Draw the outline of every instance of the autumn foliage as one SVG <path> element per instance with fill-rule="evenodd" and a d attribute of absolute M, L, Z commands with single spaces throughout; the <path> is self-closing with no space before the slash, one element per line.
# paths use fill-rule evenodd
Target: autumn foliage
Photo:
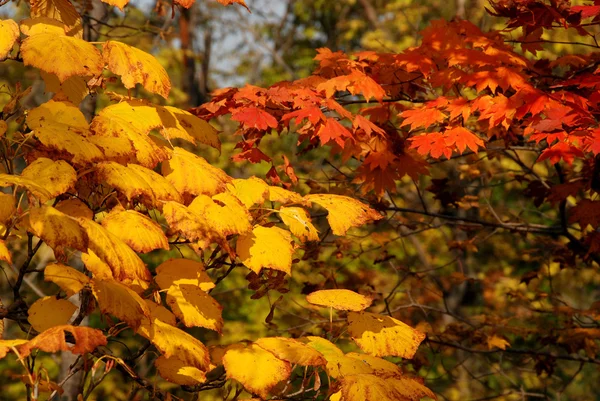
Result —
<path fill-rule="evenodd" d="M 31 0 L 28 19 L 0 21 L 0 60 L 37 70 L 53 98 L 32 108 L 22 104 L 30 89 L 11 82 L 10 99 L 0 112 L 0 188 L 0 264 L 14 275 L 8 282 L 12 293 L 1 299 L 0 318 L 17 323 L 20 334 L 0 341 L 0 357 L 17 359 L 28 399 L 47 399 L 62 393 L 62 384 L 37 360 L 43 355 L 68 351 L 81 357 L 70 371 L 90 374 L 80 397 L 93 397 L 94 390 L 113 370 L 154 399 L 179 399 L 184 394 L 223 389 L 223 398 L 244 396 L 264 399 L 411 400 L 436 397 L 420 368 L 428 364 L 418 347 L 424 340 L 433 354 L 452 350 L 493 355 L 519 343 L 517 354 L 527 355 L 537 374 L 552 376 L 558 359 L 598 365 L 597 330 L 597 305 L 575 308 L 540 286 L 524 293 L 518 286 L 542 282 L 542 264 L 559 264 L 561 269 L 598 269 L 600 245 L 600 129 L 597 124 L 600 77 L 597 53 L 569 54 L 550 60 L 543 57 L 543 33 L 568 29 L 584 39 L 592 38 L 600 18 L 600 6 L 531 0 L 491 1 L 488 12 L 506 22 L 505 30 L 485 32 L 467 20 L 435 21 L 422 31 L 419 45 L 398 53 L 365 51 L 349 54 L 324 48 L 316 49 L 314 74 L 297 80 L 280 82 L 266 88 L 250 85 L 213 91 L 210 101 L 186 111 L 168 104 L 172 84 L 168 73 L 153 55 L 118 40 L 84 41 L 84 21 L 70 0 Z M 367 282 L 370 272 L 343 286 L 325 266 L 356 252 L 356 260 L 369 251 L 351 242 L 369 231 L 379 252 L 371 267 L 394 259 L 394 243 L 412 231 L 443 230 L 452 223 L 468 235 L 450 239 L 434 238 L 435 246 L 456 252 L 456 258 L 445 265 L 407 272 L 392 289 Z M 497 283 L 507 284 L 494 270 L 487 279 L 460 269 L 440 280 L 427 274 L 478 253 L 477 241 L 486 241 L 498 232 L 507 233 L 535 266 L 495 294 Z M 244 285 L 254 292 L 248 302 L 269 298 L 270 311 L 264 322 L 271 334 L 259 337 L 242 332 L 233 343 L 219 340 L 228 326 L 228 309 L 215 296 L 235 271 L 244 270 Z M 265 176 L 233 177 L 201 156 L 210 148 L 221 150 L 222 126 L 234 127 L 235 163 L 268 164 Z M 297 160 L 326 148 L 339 167 L 333 186 L 299 185 Z M 445 298 L 455 286 L 472 284 L 481 280 L 487 310 L 466 319 L 450 309 Z M 512 210 L 497 211 L 483 194 L 496 176 L 506 174 L 505 192 L 533 202 L 541 213 Z M 537 322 L 528 312 L 555 313 L 560 322 L 548 336 L 505 315 L 506 301 L 494 304 L 493 295 L 529 304 L 515 316 Z M 288 297 L 303 324 L 288 328 L 272 323 L 279 302 Z M 295 135 L 299 152 L 270 154 L 265 137 Z M 406 279 L 420 292 L 410 303 L 393 308 L 396 291 Z M 451 319 L 435 327 L 414 315 L 400 315 L 403 309 L 439 312 Z M 106 100 L 88 117 L 78 107 L 90 94 Z M 153 366 L 141 374 L 135 360 L 151 353 Z M 416 208 L 403 198 L 407 184 L 417 189 Z M 536 351 L 528 341 L 559 345 L 559 349 Z M 29 290 L 33 279 L 49 289 L 43 296 Z M 52 255 L 41 265 L 32 263 L 44 248 Z M 248 7 L 243 0 L 217 0 L 224 5 Z M 193 2 L 175 0 L 173 7 L 191 8 Z M 105 1 L 123 10 L 128 1 Z M 545 248 L 547 255 L 536 259 L 536 247 Z M 300 274 L 304 288 L 289 283 Z M 332 256 L 324 249 L 332 243 L 336 250 Z M 467 189 L 479 182 L 481 193 Z M 439 165 L 451 166 L 439 176 Z M 117 348 L 126 342 L 129 354 Z"/>

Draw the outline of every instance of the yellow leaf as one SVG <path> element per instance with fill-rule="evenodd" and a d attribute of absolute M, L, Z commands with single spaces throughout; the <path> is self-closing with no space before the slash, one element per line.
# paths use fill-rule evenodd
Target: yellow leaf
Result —
<path fill-rule="evenodd" d="M 226 186 L 232 179 L 222 170 L 212 166 L 204 159 L 179 147 L 175 147 L 173 151 L 170 159 L 162 163 L 162 174 L 181 194 L 189 196 L 205 195 L 212 196 L 225 190 Z"/>
<path fill-rule="evenodd" d="M 146 132 L 139 131 L 137 127 L 121 119 L 116 119 L 109 116 L 103 115 L 104 108 L 92 121 L 91 129 L 95 135 L 89 139 L 107 151 L 110 158 L 122 157 L 130 153 L 134 153 L 133 160 L 138 161 L 140 165 L 149 168 L 153 168 L 160 162 L 168 158 L 168 152 L 162 147 L 158 145 L 148 136 Z M 119 148 L 124 148 L 125 144 L 123 140 L 128 141 L 129 145 L 122 154 Z M 113 147 L 110 141 L 114 139 L 119 141 Z M 131 160 L 128 156 L 127 160 Z"/>
<path fill-rule="evenodd" d="M 115 207 L 102 221 L 101 225 L 128 245 L 135 251 L 139 253 L 147 253 L 156 249 L 162 249 L 169 250 L 169 245 L 168 240 L 160 226 L 152 220 L 146 216 L 133 210 L 125 210 L 121 207 Z"/>
<path fill-rule="evenodd" d="M 388 380 L 371 374 L 354 374 L 342 377 L 340 381 L 342 396 L 343 401 L 407 401 L 409 400 L 396 390 L 395 387 L 389 384 Z"/>
<path fill-rule="evenodd" d="M 114 6 L 118 7 L 122 12 L 124 8 L 129 2 L 129 0 L 101 0 L 105 3 Z"/>
<path fill-rule="evenodd" d="M 229 246 L 226 238 L 222 235 L 213 227 L 209 224 L 205 217 L 194 212 L 180 203 L 174 202 L 166 202 L 163 207 L 163 214 L 171 229 L 182 234 L 186 238 L 191 241 L 198 241 L 198 245 L 203 249 L 207 247 L 210 243 L 215 242 L 219 244 L 227 250 Z"/>
<path fill-rule="evenodd" d="M 352 358 L 360 360 L 367 364 L 374 372 L 378 376 L 384 377 L 401 376 L 402 372 L 399 367 L 395 364 L 384 359 L 367 354 L 362 354 L 351 352 L 346 354 L 346 356 Z"/>
<path fill-rule="evenodd" d="M 207 224 L 221 236 L 225 237 L 234 234 L 241 234 L 249 231 L 253 228 L 250 223 L 251 217 L 245 206 L 235 197 L 231 194 L 227 193 L 221 193 L 212 197 L 212 199 L 205 195 L 200 195 L 196 197 L 188 207 L 189 210 L 205 219 Z"/>
<path fill-rule="evenodd" d="M 145 302 L 137 293 L 121 283 L 114 281 L 93 279 L 91 285 L 92 291 L 94 296 L 97 300 L 99 306 L 103 313 L 110 314 L 125 322 L 134 329 L 137 329 L 141 324 L 144 317 L 150 316 L 150 312 Z"/>
<path fill-rule="evenodd" d="M 318 366 L 325 365 L 327 362 L 323 355 L 313 348 L 297 340 L 281 337 L 270 337 L 268 338 L 261 338 L 256 341 L 255 344 L 272 353 L 279 359 L 295 364 L 303 366 Z"/>
<path fill-rule="evenodd" d="M 278 382 L 287 380 L 291 373 L 291 368 L 290 363 L 279 359 L 269 352 L 255 344 L 248 345 L 236 344 L 229 347 L 223 357 L 223 364 L 226 370 L 227 378 L 236 380 L 242 384 L 249 392 L 257 394 L 264 399 L 269 395 L 269 392 Z"/>
<path fill-rule="evenodd" d="M 69 296 L 77 293 L 83 289 L 87 285 L 91 282 L 91 279 L 84 274 L 71 267 L 59 264 L 48 264 L 44 270 L 44 277 L 45 281 L 50 281 L 56 284 Z"/>
<path fill-rule="evenodd" d="M 495 347 L 499 348 L 500 349 L 505 350 L 507 346 L 510 347 L 510 343 L 506 340 L 498 336 L 494 335 L 487 337 L 487 345 L 489 350 L 491 350 Z"/>
<path fill-rule="evenodd" d="M 28 313 L 28 320 L 32 327 L 39 332 L 41 332 L 53 327 L 67 324 L 73 315 L 74 312 L 78 309 L 75 305 L 68 301 L 63 299 L 57 299 L 53 296 L 48 296 L 39 299 L 30 306 Z"/>
<path fill-rule="evenodd" d="M 28 190 L 35 196 L 39 199 L 50 199 L 51 195 L 45 188 L 41 186 L 36 182 L 29 179 L 14 175 L 4 174 L 0 174 L 0 187 L 11 186 L 13 185 L 25 187 Z"/>
<path fill-rule="evenodd" d="M 4 358 L 7 354 L 7 353 L 11 351 L 13 347 L 17 347 L 27 343 L 29 341 L 21 339 L 7 340 L 1 340 L 0 338 L 0 359 Z"/>
<path fill-rule="evenodd" d="M 16 211 L 15 198 L 11 195 L 0 192 L 0 224 L 5 223 L 11 218 Z"/>
<path fill-rule="evenodd" d="M 229 191 L 237 197 L 248 208 L 256 204 L 260 206 L 269 195 L 269 187 L 263 180 L 253 176 L 248 179 L 234 179 L 231 184 L 227 185 Z"/>
<path fill-rule="evenodd" d="M 83 40 L 74 37 L 57 35 L 50 33 L 40 33 L 24 40 L 20 47 L 20 51 L 25 65 L 30 65 L 46 72 L 55 74 L 61 83 L 66 81 L 70 76 L 97 76 L 101 74 L 104 64 L 102 59 L 102 55 L 95 46 Z"/>
<path fill-rule="evenodd" d="M 221 314 L 223 309 L 216 300 L 196 286 L 187 284 L 174 284 L 167 290 L 167 303 L 171 308 L 177 317 L 182 321 L 185 326 L 190 327 L 198 326 L 213 330 L 221 333 L 223 322 Z"/>
<path fill-rule="evenodd" d="M 44 127 L 50 122 L 66 125 L 70 127 L 79 128 L 83 130 L 88 130 L 89 126 L 85 117 L 78 107 L 71 103 L 66 101 L 59 101 L 51 100 L 28 112 L 26 120 L 28 126 L 33 130 Z"/>
<path fill-rule="evenodd" d="M 161 377 L 168 381 L 181 385 L 192 386 L 206 382 L 206 377 L 204 372 L 192 366 L 185 366 L 185 363 L 175 357 L 167 358 L 165 356 L 161 356 L 155 361 L 155 365 Z"/>
<path fill-rule="evenodd" d="M 175 315 L 165 307 L 147 299 L 144 300 L 150 312 L 151 320 L 144 320 L 144 324 L 148 324 L 147 327 L 149 327 L 150 321 L 156 318 L 167 324 L 175 327 L 177 323 Z"/>
<path fill-rule="evenodd" d="M 292 255 L 293 251 L 291 235 L 288 231 L 275 227 L 271 227 L 255 226 L 252 232 L 240 236 L 237 241 L 236 250 L 243 264 L 258 274 L 263 268 L 269 268 L 282 271 L 291 275 Z"/>
<path fill-rule="evenodd" d="M 396 376 L 394 377 L 386 378 L 386 382 L 392 387 L 395 393 L 410 401 L 418 401 L 425 397 L 433 399 L 437 398 L 434 393 L 420 382 L 414 379 L 404 376 Z"/>
<path fill-rule="evenodd" d="M 4 261 L 8 263 L 8 264 L 12 264 L 12 258 L 11 254 L 6 245 L 6 243 L 4 240 L 0 240 L 0 261 Z"/>
<path fill-rule="evenodd" d="M 272 202 L 278 202 L 283 204 L 296 203 L 304 203 L 303 197 L 296 193 L 285 189 L 280 187 L 273 186 L 269 186 L 269 195 L 268 199 Z"/>
<path fill-rule="evenodd" d="M 353 339 L 363 351 L 375 356 L 397 356 L 405 358 L 412 358 L 418 347 L 425 337 L 425 334 L 418 331 L 398 320 L 388 316 L 365 312 L 350 312 L 348 315 L 348 330 Z"/>
<path fill-rule="evenodd" d="M 319 240 L 318 231 L 311 222 L 310 217 L 305 209 L 297 207 L 281 207 L 279 210 L 279 214 L 282 220 L 288 227 L 292 233 L 303 241 L 315 241 Z"/>
<path fill-rule="evenodd" d="M 74 104 L 79 104 L 89 92 L 86 80 L 79 76 L 73 76 L 67 79 L 65 82 L 61 83 L 56 75 L 48 73 L 44 71 L 40 71 L 40 74 L 45 84 L 45 93 L 51 92 L 56 94 L 56 98 L 61 97 L 61 96 Z"/>
<path fill-rule="evenodd" d="M 331 290 L 322 290 L 313 292 L 306 297 L 307 301 L 312 304 L 328 307 L 339 310 L 358 311 L 364 310 L 371 305 L 372 299 L 352 291 L 344 289 L 333 289 Z"/>
<path fill-rule="evenodd" d="M 103 54 L 109 69 L 113 73 L 120 76 L 124 86 L 128 89 L 134 88 L 136 84 L 140 83 L 147 90 L 153 93 L 157 93 L 166 99 L 171 88 L 171 84 L 167 72 L 153 56 L 134 47 L 129 46 L 123 43 L 114 41 L 106 41 L 103 46 Z"/>
<path fill-rule="evenodd" d="M 367 373 L 372 373 L 373 370 L 367 363 L 357 359 L 346 356 L 339 348 L 329 341 L 319 337 L 309 336 L 298 339 L 301 341 L 322 354 L 327 362 L 325 369 L 330 377 L 337 378 L 348 374 Z"/>
<path fill-rule="evenodd" d="M 106 107 L 100 112 L 101 116 L 140 134 L 146 135 L 155 128 L 168 140 L 179 138 L 195 144 L 199 142 L 220 149 L 220 142 L 217 135 L 217 131 L 207 122 L 183 110 L 173 107 L 156 105 L 143 100 L 135 99 L 131 100 L 123 100 L 118 103 Z"/>
<path fill-rule="evenodd" d="M 87 327 L 78 327 L 66 325 L 49 328 L 25 344 L 21 345 L 18 349 L 21 357 L 28 357 L 33 349 L 38 349 L 50 353 L 54 353 L 60 351 L 69 351 L 75 354 L 85 354 L 93 351 L 99 346 L 103 346 L 107 344 L 106 338 L 100 330 Z M 73 347 L 68 345 L 65 338 L 65 332 L 70 332 L 75 340 Z"/>
<path fill-rule="evenodd" d="M 20 29 L 23 34 L 27 36 L 31 36 L 43 33 L 49 33 L 55 35 L 66 35 L 65 26 L 63 23 L 55 19 L 47 17 L 38 17 L 36 18 L 30 18 L 20 21 Z"/>
<path fill-rule="evenodd" d="M 51 159 L 40 157 L 26 167 L 22 172 L 21 176 L 36 182 L 50 193 L 51 197 L 47 199 L 41 198 L 40 201 L 44 202 L 66 192 L 75 185 L 77 178 L 77 174 L 74 168 L 66 162 L 62 160 L 53 161 Z"/>
<path fill-rule="evenodd" d="M 138 332 L 145 336 L 168 358 L 175 357 L 181 360 L 185 366 L 191 366 L 203 371 L 207 370 L 210 364 L 209 353 L 207 348 L 198 340 L 189 334 L 154 317 L 154 319 L 146 324 L 147 333 Z"/>
<path fill-rule="evenodd" d="M 77 218 L 77 217 L 91 220 L 94 215 L 91 209 L 87 205 L 77 198 L 71 198 L 59 202 L 55 207 L 59 211 L 69 216 Z"/>
<path fill-rule="evenodd" d="M 54 249 L 68 247 L 83 251 L 87 250 L 88 246 L 88 239 L 85 232 L 75 219 L 72 218 L 52 207 L 44 205 L 38 208 L 31 208 L 29 211 L 29 225 L 32 233 L 43 240 L 49 246 Z"/>
<path fill-rule="evenodd" d="M 316 350 L 323 355 L 327 359 L 333 356 L 339 357 L 344 355 L 342 351 L 333 343 L 321 337 L 311 336 L 299 338 L 301 342 L 305 343 L 312 348 Z"/>
<path fill-rule="evenodd" d="M 136 164 L 129 164 L 125 167 L 115 162 L 101 162 L 96 165 L 96 172 L 99 180 L 105 181 L 110 185 L 116 188 L 126 196 L 128 200 L 138 199 L 146 205 L 152 207 L 162 208 L 162 201 L 173 201 L 180 202 L 181 198 L 176 189 L 163 177 L 157 173 L 149 169 Z"/>
<path fill-rule="evenodd" d="M 305 195 L 304 199 L 309 202 L 314 202 L 327 210 L 328 214 L 327 218 L 333 233 L 341 236 L 345 235 L 348 229 L 352 227 L 356 227 L 383 218 L 380 214 L 366 205 L 355 199 L 338 195 L 322 194 Z"/>
<path fill-rule="evenodd" d="M 81 253 L 81 259 L 86 268 L 90 271 L 95 279 L 106 280 L 114 280 L 114 276 L 110 267 L 103 261 L 89 248 L 86 253 Z"/>
<path fill-rule="evenodd" d="M 88 234 L 89 242 L 89 248 L 103 261 L 109 266 L 113 274 L 114 279 L 125 284 L 137 284 L 143 288 L 147 288 L 147 284 L 151 279 L 151 275 L 145 265 L 135 252 L 116 236 L 109 232 L 100 225 L 90 220 L 83 219 L 79 218 L 78 221 Z"/>
<path fill-rule="evenodd" d="M 6 20 L 0 21 L 0 61 L 5 60 L 12 49 L 17 39 L 20 35 L 19 28 L 16 22 L 10 19 Z"/>
<path fill-rule="evenodd" d="M 156 268 L 156 273 L 155 280 L 159 287 L 164 290 L 174 285 L 183 285 L 185 284 L 197 286 L 204 291 L 208 291 L 216 286 L 206 272 L 203 264 L 193 260 L 180 258 L 182 259 L 171 259 L 163 263 Z"/>
<path fill-rule="evenodd" d="M 63 23 L 66 28 L 67 35 L 82 38 L 83 32 L 80 15 L 71 2 L 67 0 L 33 0 L 29 2 L 31 7 L 30 14 L 32 18 L 39 17 L 47 17 L 55 19 Z"/>

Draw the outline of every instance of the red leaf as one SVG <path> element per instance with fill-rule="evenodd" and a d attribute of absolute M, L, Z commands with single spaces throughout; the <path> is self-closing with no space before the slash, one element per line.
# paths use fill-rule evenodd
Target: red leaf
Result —
<path fill-rule="evenodd" d="M 336 120 L 332 118 L 328 118 L 325 123 L 320 125 L 317 131 L 317 134 L 323 145 L 331 141 L 336 142 L 339 146 L 343 148 L 346 138 L 352 138 L 352 134 L 342 125 Z"/>
<path fill-rule="evenodd" d="M 447 116 L 436 108 L 423 107 L 418 109 L 406 110 L 401 113 L 401 117 L 405 119 L 400 126 L 401 127 L 408 125 L 411 125 L 410 129 L 413 130 L 420 127 L 427 128 L 432 125 L 438 123 L 442 122 Z"/>
<path fill-rule="evenodd" d="M 559 162 L 561 158 L 570 165 L 576 157 L 583 157 L 584 153 L 579 149 L 565 142 L 560 142 L 544 150 L 538 159 L 538 163 L 539 162 L 549 159 L 551 164 L 555 164 Z"/>
<path fill-rule="evenodd" d="M 595 201 L 584 199 L 577 203 L 577 205 L 570 209 L 569 214 L 569 223 L 579 223 L 582 228 L 586 228 L 589 224 L 594 228 L 598 228 L 600 225 L 600 201 Z"/>
<path fill-rule="evenodd" d="M 232 119 L 241 123 L 242 123 L 245 128 L 256 128 L 260 130 L 265 130 L 269 128 L 276 128 L 278 124 L 276 119 L 269 113 L 256 107 L 246 107 L 242 108 L 239 108 L 232 111 Z"/>
<path fill-rule="evenodd" d="M 252 148 L 235 155 L 231 157 L 232 160 L 238 162 L 246 160 L 252 163 L 259 163 L 262 161 L 270 162 L 272 160 L 268 156 L 263 153 L 260 149 L 256 148 Z"/>
<path fill-rule="evenodd" d="M 463 127 L 459 126 L 446 130 L 444 133 L 445 141 L 446 145 L 451 146 L 456 146 L 460 152 L 462 154 L 467 147 L 474 152 L 478 151 L 479 147 L 484 147 L 484 144 L 482 140 L 470 131 Z"/>

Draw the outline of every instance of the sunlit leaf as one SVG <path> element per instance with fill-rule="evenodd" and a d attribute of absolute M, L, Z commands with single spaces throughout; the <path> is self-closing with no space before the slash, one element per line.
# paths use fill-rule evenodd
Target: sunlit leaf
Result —
<path fill-rule="evenodd" d="M 30 3 L 31 8 L 30 13 L 32 18 L 39 17 L 47 17 L 55 19 L 62 22 L 65 26 L 67 35 L 82 38 L 83 33 L 83 29 L 81 21 L 81 16 L 77 10 L 69 0 L 32 0 Z"/>
<path fill-rule="evenodd" d="M 0 240 L 0 261 L 4 261 L 8 263 L 8 264 L 12 264 L 12 256 L 6 245 L 6 244 L 5 240 Z"/>
<path fill-rule="evenodd" d="M 53 327 L 67 324 L 71 318 L 73 314 L 77 309 L 75 305 L 68 301 L 63 299 L 58 299 L 53 296 L 48 296 L 39 299 L 30 306 L 28 313 L 28 320 L 34 329 L 40 332 Z"/>
<path fill-rule="evenodd" d="M 63 23 L 58 20 L 52 18 L 46 17 L 39 17 L 35 18 L 29 18 L 21 21 L 19 26 L 22 33 L 27 36 L 31 36 L 43 33 L 49 33 L 55 35 L 66 35 L 65 26 Z"/>
<path fill-rule="evenodd" d="M 73 187 L 77 179 L 77 174 L 74 168 L 70 166 L 67 162 L 60 160 L 55 161 L 45 158 L 38 158 L 27 166 L 22 172 L 21 176 L 36 182 L 50 193 L 51 197 L 47 199 L 41 198 L 42 203 L 66 192 Z"/>
<path fill-rule="evenodd" d="M 187 366 L 180 360 L 176 357 L 167 358 L 164 356 L 160 356 L 154 363 L 160 375 L 169 382 L 175 383 L 180 385 L 191 386 L 203 383 L 207 380 L 204 372 L 192 366 Z"/>
<path fill-rule="evenodd" d="M 40 74 L 45 84 L 45 93 L 51 92 L 56 94 L 56 97 L 66 98 L 66 99 L 74 104 L 79 104 L 83 99 L 90 92 L 87 86 L 86 79 L 78 76 L 73 76 L 61 83 L 57 76 L 53 74 L 44 71 L 40 71 Z"/>
<path fill-rule="evenodd" d="M 0 192 L 0 224 L 5 223 L 10 219 L 17 210 L 15 204 L 15 198 L 11 195 Z"/>
<path fill-rule="evenodd" d="M 219 305 L 217 301 L 197 286 L 188 284 L 174 284 L 167 290 L 167 303 L 171 308 L 177 317 L 182 321 L 185 326 L 190 327 L 198 326 L 213 330 L 220 333 L 223 325 L 223 320 L 221 313 L 223 308 Z"/>
<path fill-rule="evenodd" d="M 83 40 L 74 37 L 57 35 L 50 33 L 41 33 L 27 38 L 22 43 L 20 49 L 24 64 L 33 66 L 39 69 L 56 75 L 61 83 L 66 81 L 69 77 L 76 76 L 96 76 L 101 73 L 104 65 L 100 51 L 93 45 Z"/>
<path fill-rule="evenodd" d="M 48 264 L 44 270 L 44 277 L 45 281 L 50 281 L 58 285 L 62 290 L 66 292 L 67 296 L 70 296 L 79 292 L 87 285 L 91 282 L 91 279 L 79 271 L 71 267 L 60 264 Z"/>
<path fill-rule="evenodd" d="M 118 7 L 122 12 L 124 8 L 129 2 L 129 0 L 101 0 L 105 3 L 114 6 Z"/>
<path fill-rule="evenodd" d="M 125 210 L 122 208 L 114 208 L 101 222 L 103 227 L 123 241 L 135 251 L 139 253 L 147 253 L 156 249 L 169 249 L 169 245 L 168 240 L 160 226 L 148 217 L 140 213 L 133 210 Z"/>
<path fill-rule="evenodd" d="M 344 289 L 333 289 L 329 290 L 322 290 L 316 291 L 306 296 L 307 302 L 317 305 L 324 306 L 339 310 L 358 311 L 362 311 L 371 305 L 372 299 L 352 291 Z"/>
<path fill-rule="evenodd" d="M 6 20 L 0 21 L 0 61 L 5 60 L 9 53 L 12 49 L 17 39 L 20 35 L 19 28 L 16 22 L 10 19 Z"/>
<path fill-rule="evenodd" d="M 251 233 L 242 235 L 237 239 L 236 250 L 240 259 L 245 266 L 257 273 L 258 273 L 264 268 L 269 268 L 282 271 L 288 274 L 291 274 L 292 257 L 293 251 L 291 234 L 287 231 L 276 227 L 271 227 L 255 226 Z"/>
<path fill-rule="evenodd" d="M 146 304 L 142 298 L 137 293 L 126 286 L 116 281 L 100 280 L 92 280 L 91 286 L 94 297 L 97 299 L 99 306 L 103 313 L 110 314 L 125 322 L 131 327 L 135 329 L 139 327 L 144 317 L 149 317 L 150 313 Z"/>
<path fill-rule="evenodd" d="M 156 272 L 155 281 L 161 289 L 167 289 L 173 285 L 192 285 L 197 287 L 204 291 L 208 291 L 216 286 L 206 272 L 203 264 L 193 260 L 183 259 L 171 259 L 163 263 L 156 268 Z"/>
<path fill-rule="evenodd" d="M 326 360 L 322 354 L 313 348 L 295 339 L 280 337 L 268 337 L 258 339 L 255 344 L 272 353 L 279 359 L 295 364 L 303 366 L 318 366 L 326 364 Z"/>
<path fill-rule="evenodd" d="M 8 174 L 0 174 L 0 187 L 13 186 L 13 185 L 25 187 L 28 190 L 35 196 L 39 199 L 51 199 L 52 197 L 50 193 L 43 187 L 36 182 L 29 179 L 14 175 Z"/>
<path fill-rule="evenodd" d="M 235 179 L 227 186 L 230 192 L 232 193 L 248 208 L 254 205 L 261 205 L 269 195 L 269 187 L 263 180 L 256 177 L 251 177 L 247 179 Z"/>
<path fill-rule="evenodd" d="M 203 217 L 210 226 L 214 230 L 224 237 L 234 234 L 241 234 L 250 231 L 252 227 L 250 223 L 251 217 L 245 206 L 235 197 L 228 193 L 221 193 L 212 197 L 212 199 L 205 195 L 198 195 L 187 208 L 193 212 Z"/>
<path fill-rule="evenodd" d="M 0 359 L 4 358 L 7 354 L 7 353 L 11 351 L 13 347 L 17 347 L 27 343 L 29 341 L 22 339 L 8 340 L 4 340 L 0 339 Z"/>
<path fill-rule="evenodd" d="M 110 71 L 120 76 L 124 86 L 129 89 L 133 89 L 137 83 L 141 84 L 148 91 L 159 94 L 166 99 L 171 89 L 171 84 L 167 72 L 153 56 L 141 50 L 123 43 L 111 40 L 104 43 L 103 48 L 103 55 Z"/>
<path fill-rule="evenodd" d="M 38 208 L 31 208 L 29 211 L 29 225 L 33 234 L 40 238 L 47 244 L 54 249 L 68 247 L 83 251 L 87 250 L 88 246 L 88 239 L 86 233 L 75 219 L 72 218 L 52 207 L 44 205 Z"/>
<path fill-rule="evenodd" d="M 225 190 L 226 186 L 232 179 L 222 170 L 212 166 L 203 158 L 187 151 L 183 148 L 175 147 L 173 151 L 170 159 L 162 163 L 162 174 L 181 194 L 189 196 L 205 195 L 212 196 Z"/>
<path fill-rule="evenodd" d="M 80 199 L 76 198 L 71 198 L 59 202 L 55 207 L 59 211 L 69 216 L 77 218 L 77 217 L 91 220 L 94 215 L 93 211 L 84 203 Z"/>
<path fill-rule="evenodd" d="M 241 383 L 249 392 L 258 394 L 263 400 L 268 396 L 269 392 L 278 382 L 287 380 L 291 373 L 291 367 L 289 362 L 280 360 L 271 353 L 267 351 L 255 344 L 248 345 L 236 344 L 229 347 L 223 357 L 223 364 L 226 370 L 228 379 L 234 379 Z"/>
<path fill-rule="evenodd" d="M 339 195 L 325 194 L 306 195 L 304 199 L 310 202 L 313 202 L 325 208 L 328 212 L 327 218 L 332 230 L 335 235 L 345 235 L 348 229 L 352 227 L 356 227 L 383 218 L 380 214 L 366 205 L 355 199 Z"/>
<path fill-rule="evenodd" d="M 269 195 L 268 200 L 272 202 L 278 202 L 283 204 L 296 203 L 304 203 L 303 197 L 296 193 L 285 189 L 280 187 L 273 186 L 269 186 Z"/>
<path fill-rule="evenodd" d="M 303 241 L 315 241 L 319 240 L 318 231 L 311 222 L 310 216 L 305 209 L 297 207 L 281 207 L 279 210 L 279 215 L 284 223 L 286 224 L 292 233 Z"/>
<path fill-rule="evenodd" d="M 389 316 L 365 312 L 350 312 L 348 315 L 348 330 L 353 339 L 363 351 L 375 356 L 397 356 L 405 358 L 412 358 L 418 347 L 425 337 L 425 334 L 418 331 L 400 321 Z"/>

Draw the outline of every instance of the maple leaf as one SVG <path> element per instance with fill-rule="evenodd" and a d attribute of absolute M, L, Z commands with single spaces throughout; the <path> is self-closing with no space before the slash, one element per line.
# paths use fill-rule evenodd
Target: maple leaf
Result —
<path fill-rule="evenodd" d="M 313 107 L 309 107 L 300 109 L 289 113 L 284 114 L 281 119 L 281 120 L 286 123 L 290 122 L 294 119 L 297 125 L 301 120 L 306 119 L 313 125 L 316 125 L 318 122 L 327 120 L 325 116 L 319 107 Z"/>
<path fill-rule="evenodd" d="M 578 223 L 582 228 L 586 228 L 589 224 L 594 228 L 600 227 L 600 201 L 594 201 L 587 199 L 583 199 L 577 203 L 577 205 L 570 209 L 569 214 L 569 222 L 574 223 Z"/>
<path fill-rule="evenodd" d="M 256 107 L 242 107 L 231 111 L 232 119 L 241 123 L 242 123 L 245 128 L 255 128 L 261 130 L 266 130 L 269 128 L 277 128 L 278 124 L 276 119 L 272 115 L 265 111 Z"/>
<path fill-rule="evenodd" d="M 234 4 L 238 4 L 242 6 L 248 10 L 250 12 L 251 12 L 247 5 L 246 6 L 245 0 L 217 0 L 219 3 L 226 6 Z"/>
<path fill-rule="evenodd" d="M 445 138 L 443 134 L 439 132 L 430 133 L 409 138 L 411 143 L 410 148 L 416 149 L 419 154 L 425 156 L 429 153 L 434 158 L 440 158 L 443 154 L 448 160 L 452 154 L 452 149 L 446 145 Z"/>
<path fill-rule="evenodd" d="M 250 148 L 239 153 L 232 156 L 231 159 L 237 162 L 244 161 L 248 161 L 252 163 L 259 163 L 262 161 L 270 162 L 271 158 L 263 153 L 261 150 L 255 147 Z"/>
<path fill-rule="evenodd" d="M 316 134 L 324 145 L 332 141 L 338 145 L 343 148 L 345 143 L 346 139 L 351 139 L 352 135 L 348 129 L 341 124 L 334 118 L 327 118 L 326 122 L 319 124 Z"/>
<path fill-rule="evenodd" d="M 585 156 L 582 151 L 566 142 L 559 142 L 546 149 L 539 155 L 538 162 L 549 160 L 551 164 L 557 164 L 561 159 L 570 165 L 577 158 Z"/>
<path fill-rule="evenodd" d="M 441 123 L 447 116 L 439 110 L 435 108 L 425 107 L 421 107 L 423 108 L 406 110 L 399 114 L 404 120 L 400 126 L 401 127 L 408 125 L 410 125 L 410 129 L 413 130 L 420 127 L 427 128 L 434 124 Z"/>
<path fill-rule="evenodd" d="M 444 141 L 447 146 L 456 146 L 461 154 L 467 147 L 474 152 L 478 151 L 479 147 L 484 147 L 483 141 L 470 131 L 468 129 L 459 126 L 448 129 L 444 131 Z"/>

